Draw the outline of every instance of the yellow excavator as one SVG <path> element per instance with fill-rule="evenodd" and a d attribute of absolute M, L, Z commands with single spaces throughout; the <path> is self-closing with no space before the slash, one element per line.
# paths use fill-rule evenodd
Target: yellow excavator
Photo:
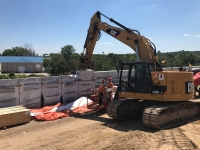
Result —
<path fill-rule="evenodd" d="M 141 35 L 138 30 L 131 29 L 126 27 L 113 19 L 106 16 L 100 12 L 98 10 L 91 19 L 84 47 L 83 54 L 81 52 L 79 68 L 84 69 L 89 68 L 90 61 L 97 41 L 100 37 L 100 31 L 103 31 L 113 37 L 132 48 L 136 52 L 137 62 L 131 62 L 121 63 L 119 84 L 113 101 L 108 104 L 106 110 L 107 114 L 112 118 L 121 120 L 128 119 L 138 115 L 140 113 L 142 116 L 143 124 L 146 126 L 159 129 L 181 123 L 186 120 L 193 118 L 200 113 L 200 100 L 194 100 L 194 93 L 195 93 L 193 81 L 193 73 L 188 71 L 163 71 L 162 66 L 159 64 L 155 46 L 149 39 Z M 101 21 L 101 16 L 105 17 L 120 27 L 118 28 Z"/>

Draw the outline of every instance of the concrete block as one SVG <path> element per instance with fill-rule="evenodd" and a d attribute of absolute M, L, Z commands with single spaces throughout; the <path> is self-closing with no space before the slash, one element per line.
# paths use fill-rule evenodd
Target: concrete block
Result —
<path fill-rule="evenodd" d="M 42 92 L 41 85 L 41 78 L 27 78 L 23 79 L 18 79 L 20 87 L 19 85 L 20 104 L 20 105 L 25 106 L 27 108 L 40 108 L 41 106 L 41 96 Z"/>
<path fill-rule="evenodd" d="M 76 74 L 79 75 L 77 76 L 81 78 L 84 77 L 90 77 L 94 76 L 94 71 L 92 70 L 87 70 L 85 71 L 76 71 Z"/>
<path fill-rule="evenodd" d="M 62 95 L 63 103 L 71 102 L 77 100 L 78 98 L 78 82 L 75 77 L 71 76 L 63 76 L 61 77 L 62 83 L 62 89 L 61 87 L 62 93 L 61 91 Z"/>
<path fill-rule="evenodd" d="M 18 80 L 16 79 L 3 79 L 5 80 L 0 80 L 0 108 L 5 107 L 18 106 L 19 104 L 19 97 Z"/>
<path fill-rule="evenodd" d="M 58 104 L 56 103 L 60 102 L 61 94 L 61 77 L 59 76 L 50 76 L 52 77 L 47 77 L 41 78 L 42 84 L 42 93 L 44 100 L 44 106 Z"/>

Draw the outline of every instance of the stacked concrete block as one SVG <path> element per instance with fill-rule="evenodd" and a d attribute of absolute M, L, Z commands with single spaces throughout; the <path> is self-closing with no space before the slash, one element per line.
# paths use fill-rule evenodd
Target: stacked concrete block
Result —
<path fill-rule="evenodd" d="M 78 81 L 78 96 L 80 97 L 85 96 L 89 96 L 89 95 L 93 94 L 94 88 L 94 81 L 93 83 L 94 77 L 94 71 L 92 70 L 87 70 L 85 71 L 77 71 Z"/>
<path fill-rule="evenodd" d="M 95 71 L 94 74 L 94 80 L 95 88 L 98 88 L 102 81 L 103 80 L 105 80 L 105 84 L 107 84 L 107 71 Z"/>
<path fill-rule="evenodd" d="M 5 107 L 18 106 L 19 104 L 19 95 L 18 84 L 18 80 L 16 79 L 6 79 L 4 80 L 0 80 L 0 107 Z"/>
<path fill-rule="evenodd" d="M 112 77 L 112 81 L 115 86 L 118 82 L 120 73 L 119 75 L 117 71 L 118 70 L 110 70 L 111 71 L 107 71 L 106 75 L 108 79 L 109 78 Z"/>
<path fill-rule="evenodd" d="M 59 76 L 50 76 L 52 77 L 47 77 L 41 78 L 42 84 L 42 90 L 43 100 L 43 104 L 44 106 L 56 104 L 56 103 L 60 102 L 61 94 L 61 77 Z"/>
<path fill-rule="evenodd" d="M 79 79 L 75 77 L 70 75 L 65 75 L 67 76 L 63 76 L 61 77 L 62 85 L 62 89 L 61 87 L 62 91 L 62 100 L 64 104 L 68 102 L 70 102 L 74 101 L 78 99 L 78 80 L 76 79 Z"/>
<path fill-rule="evenodd" d="M 20 105 L 25 106 L 27 108 L 40 108 L 41 106 L 41 93 L 42 95 L 41 88 L 41 78 L 28 78 L 24 79 L 18 79 L 19 85 L 19 93 L 20 101 Z"/>

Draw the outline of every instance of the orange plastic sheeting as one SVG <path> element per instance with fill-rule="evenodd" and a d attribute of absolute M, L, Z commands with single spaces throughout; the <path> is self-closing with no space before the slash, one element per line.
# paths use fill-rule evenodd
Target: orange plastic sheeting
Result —
<path fill-rule="evenodd" d="M 34 120 L 41 121 L 51 121 L 56 120 L 63 117 L 71 116 L 75 114 L 80 114 L 90 112 L 96 110 L 101 109 L 106 107 L 106 105 L 102 105 L 101 107 L 95 106 L 96 105 L 95 103 L 93 104 L 87 105 L 78 107 L 71 111 L 67 110 L 63 110 L 62 112 L 46 112 L 50 110 L 51 110 L 56 107 L 60 105 L 61 104 L 58 104 L 54 106 L 50 106 L 45 108 L 45 107 L 41 109 L 36 109 L 30 111 L 33 112 L 31 111 L 35 112 L 39 112 L 37 111 L 41 110 L 41 113 L 40 113 L 34 117 L 36 119 Z"/>
<path fill-rule="evenodd" d="M 56 120 L 60 118 L 69 116 L 68 113 L 58 112 L 50 112 L 46 113 L 42 113 L 36 116 L 35 115 L 35 120 L 42 121 L 51 121 Z"/>
<path fill-rule="evenodd" d="M 46 106 L 42 108 L 38 109 L 31 109 L 30 113 L 31 111 L 31 113 L 38 112 L 46 112 L 51 110 L 56 107 L 58 107 L 62 105 L 63 104 L 59 103 L 58 104 L 51 106 Z"/>
<path fill-rule="evenodd" d="M 86 106 L 82 106 L 75 109 L 71 111 L 70 112 L 69 114 L 71 115 L 76 114 L 80 114 L 93 111 L 93 110 L 97 110 L 99 108 L 97 107 L 93 107 L 92 108 L 93 104 L 89 104 L 91 105 L 88 105 L 88 107 Z"/>
<path fill-rule="evenodd" d="M 91 104 L 87 106 L 82 106 L 75 109 L 69 112 L 68 111 L 69 116 L 76 114 L 81 114 L 94 111 L 97 110 L 105 108 L 107 105 L 108 104 L 104 104 L 99 107 L 100 106 L 96 106 L 97 103 L 92 103 L 94 104 Z"/>

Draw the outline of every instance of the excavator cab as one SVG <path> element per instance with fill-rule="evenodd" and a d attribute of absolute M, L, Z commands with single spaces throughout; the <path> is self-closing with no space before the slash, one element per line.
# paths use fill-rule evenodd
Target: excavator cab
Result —
<path fill-rule="evenodd" d="M 121 66 L 121 70 L 119 87 L 119 91 L 124 92 L 128 92 L 145 93 L 151 93 L 152 91 L 152 84 L 151 75 L 151 71 L 153 71 L 153 63 L 149 62 L 136 62 L 134 63 L 122 63 Z"/>

